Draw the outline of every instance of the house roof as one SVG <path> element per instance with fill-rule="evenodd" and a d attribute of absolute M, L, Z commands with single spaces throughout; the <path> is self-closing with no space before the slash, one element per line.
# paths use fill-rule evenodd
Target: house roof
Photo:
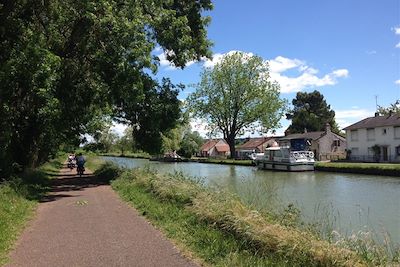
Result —
<path fill-rule="evenodd" d="M 400 126 L 400 115 L 396 114 L 392 115 L 382 116 L 370 117 L 369 117 L 351 125 L 343 129 L 346 130 L 351 130 L 365 128 L 371 128 L 389 126 Z"/>
<path fill-rule="evenodd" d="M 226 152 L 230 150 L 228 144 L 226 144 L 225 140 L 221 139 L 211 139 L 204 143 L 200 149 L 202 151 L 208 151 L 215 147 L 218 152 Z M 224 142 L 221 144 L 217 144 L 221 141 Z"/>
<path fill-rule="evenodd" d="M 260 137 L 256 138 L 251 138 L 245 143 L 241 145 L 237 148 L 239 150 L 254 149 L 268 141 L 272 139 L 272 137 Z"/>
<path fill-rule="evenodd" d="M 282 140 L 301 139 L 309 139 L 316 140 L 320 138 L 321 136 L 325 134 L 325 131 L 320 131 L 316 132 L 308 132 L 304 133 L 290 134 L 279 139 Z"/>
<path fill-rule="evenodd" d="M 218 152 L 226 152 L 230 151 L 229 145 L 228 145 L 225 143 L 221 144 L 217 144 L 215 147 Z"/>
<path fill-rule="evenodd" d="M 201 146 L 200 150 L 203 151 L 208 151 L 218 143 L 218 140 L 211 139 L 209 140 Z"/>

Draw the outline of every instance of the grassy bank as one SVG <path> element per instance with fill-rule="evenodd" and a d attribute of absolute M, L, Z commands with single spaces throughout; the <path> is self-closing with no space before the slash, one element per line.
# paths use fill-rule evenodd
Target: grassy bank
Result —
<path fill-rule="evenodd" d="M 60 155 L 60 157 L 45 164 L 36 170 L 32 170 L 18 176 L 14 176 L 9 180 L 0 184 L 0 265 L 7 263 L 7 254 L 14 244 L 26 223 L 32 216 L 37 205 L 42 196 L 48 191 L 48 183 L 50 175 L 56 175 L 61 167 L 62 163 L 65 159 L 65 155 Z"/>
<path fill-rule="evenodd" d="M 222 159 L 204 158 L 193 158 L 188 161 L 190 161 L 202 163 L 222 164 L 229 165 L 251 166 L 253 166 L 254 165 L 252 161 L 253 160 L 242 160 L 226 159 Z"/>
<path fill-rule="evenodd" d="M 117 152 L 111 152 L 109 153 L 99 153 L 100 156 L 120 157 L 133 158 L 151 159 L 151 155 L 147 153 L 142 152 L 142 153 L 125 152 L 124 154 Z"/>
<path fill-rule="evenodd" d="M 337 162 L 317 162 L 315 168 L 319 171 L 339 172 L 348 173 L 354 173 L 374 175 L 378 175 L 395 176 L 400 177 L 400 164 L 395 164 L 373 163 L 359 163 Z"/>
<path fill-rule="evenodd" d="M 277 221 L 275 216 L 265 213 L 261 213 L 250 209 L 241 202 L 237 197 L 226 192 L 214 192 L 178 174 L 165 176 L 146 170 L 121 171 L 109 164 L 99 170 L 97 174 L 107 173 L 109 178 L 118 177 L 112 184 L 113 188 L 127 201 L 133 205 L 155 225 L 164 231 L 182 250 L 209 265 L 218 266 L 353 266 L 384 265 L 390 262 L 399 262 L 398 254 L 391 257 L 375 252 L 352 251 L 353 247 L 344 242 L 339 246 L 334 245 L 309 232 L 292 227 L 290 220 Z M 290 218 L 292 214 L 287 214 L 286 218 Z"/>

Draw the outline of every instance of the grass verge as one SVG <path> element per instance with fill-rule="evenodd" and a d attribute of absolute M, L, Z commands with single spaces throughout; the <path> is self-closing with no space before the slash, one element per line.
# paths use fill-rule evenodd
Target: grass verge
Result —
<path fill-rule="evenodd" d="M 231 165 L 250 166 L 254 166 L 254 164 L 252 160 L 244 160 L 226 159 L 222 159 L 204 158 L 193 158 L 188 161 L 190 161 L 202 163 L 207 163 L 220 164 Z"/>
<path fill-rule="evenodd" d="M 4 265 L 8 260 L 8 253 L 17 239 L 27 222 L 32 216 L 39 200 L 44 196 L 48 190 L 48 182 L 51 175 L 57 174 L 62 165 L 62 163 L 65 159 L 65 155 L 61 155 L 55 159 L 52 160 L 35 170 L 29 170 L 19 176 L 13 176 L 8 180 L 0 184 L 0 266 Z"/>
<path fill-rule="evenodd" d="M 400 164 L 371 163 L 359 163 L 337 162 L 317 162 L 315 168 L 316 170 L 321 171 L 337 172 L 352 173 L 367 174 L 374 175 L 378 175 L 393 176 L 400 177 Z"/>
<path fill-rule="evenodd" d="M 112 182 L 113 188 L 120 194 L 122 198 L 129 202 L 170 238 L 174 240 L 180 248 L 188 254 L 193 255 L 207 265 L 220 266 L 366 266 L 387 265 L 400 262 L 398 258 L 371 257 L 354 251 L 348 245 L 338 246 L 322 240 L 310 232 L 300 230 L 287 224 L 274 220 L 274 216 L 252 210 L 243 204 L 237 197 L 226 192 L 217 192 L 207 189 L 196 182 L 187 179 L 180 174 L 170 175 L 160 175 L 149 170 L 137 170 L 114 170 L 112 175 L 119 178 Z M 108 173 L 116 167 L 108 163 L 97 172 L 100 176 L 102 171 Z"/>

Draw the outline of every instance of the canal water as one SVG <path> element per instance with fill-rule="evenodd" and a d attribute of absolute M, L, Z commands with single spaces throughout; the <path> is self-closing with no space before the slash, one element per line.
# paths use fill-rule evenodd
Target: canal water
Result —
<path fill-rule="evenodd" d="M 362 231 L 373 231 L 379 239 L 388 234 L 392 242 L 400 245 L 400 177 L 393 177 L 337 173 L 323 172 L 303 172 L 299 173 L 287 172 L 278 172 L 259 170 L 255 167 L 211 164 L 190 162 L 186 163 L 171 163 L 150 161 L 143 159 L 120 158 L 114 157 L 103 157 L 107 160 L 114 162 L 123 167 L 132 168 L 148 166 L 160 173 L 168 173 L 181 172 L 192 177 L 201 178 L 206 185 L 222 187 L 231 191 L 238 195 L 246 202 L 259 209 L 272 209 L 279 212 L 292 203 L 301 211 L 303 221 L 321 225 L 326 231 L 335 230 L 343 235 L 348 235 Z"/>

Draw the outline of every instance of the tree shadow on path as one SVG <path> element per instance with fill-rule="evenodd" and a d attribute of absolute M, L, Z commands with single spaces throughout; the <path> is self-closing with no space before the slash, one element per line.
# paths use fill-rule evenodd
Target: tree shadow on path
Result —
<path fill-rule="evenodd" d="M 69 169 L 65 163 L 59 173 L 59 174 L 50 173 L 47 175 L 51 176 L 49 193 L 40 200 L 41 203 L 55 201 L 62 198 L 71 197 L 76 197 L 80 196 L 72 192 L 81 191 L 87 188 L 91 188 L 104 185 L 108 185 L 110 182 L 102 180 L 89 171 L 81 177 L 76 173 L 76 169 Z"/>

